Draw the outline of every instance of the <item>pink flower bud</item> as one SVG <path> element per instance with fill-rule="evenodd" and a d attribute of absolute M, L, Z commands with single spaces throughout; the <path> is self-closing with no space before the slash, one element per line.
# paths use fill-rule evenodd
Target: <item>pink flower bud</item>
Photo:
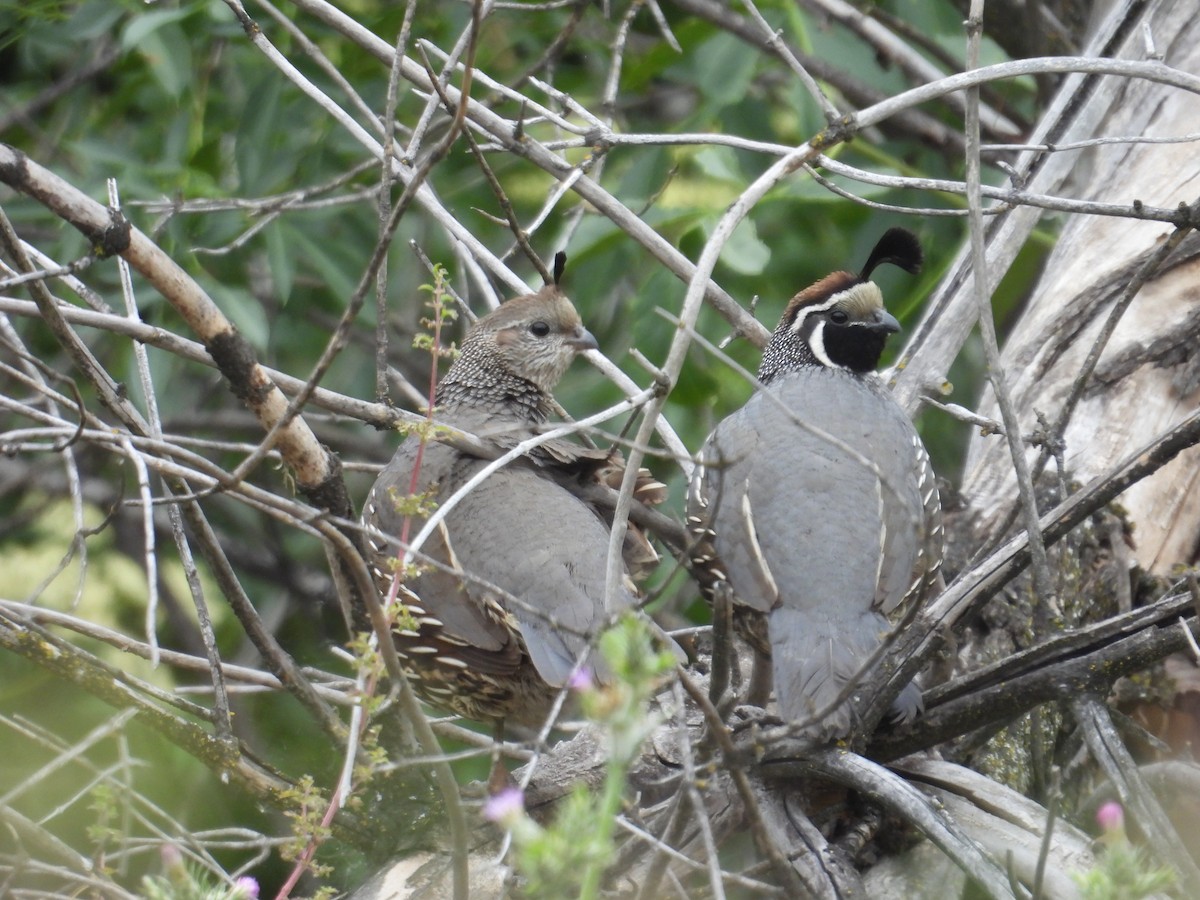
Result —
<path fill-rule="evenodd" d="M 524 814 L 523 793 L 520 789 L 513 787 L 508 787 L 489 797 L 483 808 L 483 815 L 486 820 L 509 827 Z"/>
<path fill-rule="evenodd" d="M 260 887 L 256 879 L 250 876 L 241 876 L 235 880 L 233 889 L 238 900 L 258 900 L 259 897 Z"/>
<path fill-rule="evenodd" d="M 570 690 L 577 692 L 591 691 L 595 686 L 591 670 L 587 666 L 582 666 L 572 672 L 568 680 L 568 686 Z"/>
<path fill-rule="evenodd" d="M 1121 804 L 1115 801 L 1109 801 L 1100 806 L 1096 814 L 1097 822 L 1103 832 L 1110 834 L 1123 830 L 1124 813 Z"/>
<path fill-rule="evenodd" d="M 182 852 L 178 846 L 172 843 L 165 843 L 160 846 L 160 855 L 164 871 L 172 882 L 177 883 L 187 879 L 187 873 Z"/>

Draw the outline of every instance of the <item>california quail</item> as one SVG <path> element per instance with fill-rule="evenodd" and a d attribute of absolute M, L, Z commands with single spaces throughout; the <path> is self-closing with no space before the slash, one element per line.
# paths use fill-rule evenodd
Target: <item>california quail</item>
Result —
<path fill-rule="evenodd" d="M 922 253 L 914 235 L 902 229 L 891 229 L 876 244 L 861 274 L 835 272 L 791 298 L 764 354 L 758 374 L 762 386 L 740 410 L 723 420 L 706 442 L 689 498 L 689 523 L 714 551 L 733 592 L 736 615 L 761 653 L 769 653 L 779 713 L 791 722 L 815 722 L 812 730 L 822 741 L 847 736 L 853 723 L 846 700 L 865 673 L 859 672 L 891 629 L 889 619 L 920 599 L 934 582 L 941 559 L 942 531 L 938 492 L 927 453 L 910 420 L 874 372 L 889 334 L 900 330 L 897 320 L 884 309 L 880 290 L 869 278 L 876 265 L 887 262 L 918 272 Z M 891 707 L 892 718 L 908 721 L 923 708 L 918 687 L 910 683 Z"/>
<path fill-rule="evenodd" d="M 418 693 L 431 704 L 473 719 L 539 726 L 576 666 L 587 658 L 590 641 L 613 609 L 605 609 L 605 568 L 610 529 L 597 512 L 551 478 L 547 469 L 602 455 L 561 441 L 533 459 L 523 458 L 493 473 L 454 507 L 422 550 L 427 558 L 418 575 L 406 577 L 398 595 L 406 607 L 396 634 L 396 647 Z M 435 419 L 471 433 L 503 450 L 534 434 L 553 409 L 550 391 L 578 353 L 598 346 L 571 303 L 555 283 L 508 301 L 470 327 L 458 356 L 436 390 Z M 405 531 L 401 500 L 418 495 L 440 505 L 489 462 L 442 443 L 409 435 L 380 474 L 364 505 L 363 522 L 383 535 L 368 535 L 370 564 L 385 597 L 393 578 L 398 543 Z M 625 584 L 617 589 L 617 608 L 628 606 L 634 598 Z M 426 518 L 413 513 L 406 534 L 414 537 Z"/>

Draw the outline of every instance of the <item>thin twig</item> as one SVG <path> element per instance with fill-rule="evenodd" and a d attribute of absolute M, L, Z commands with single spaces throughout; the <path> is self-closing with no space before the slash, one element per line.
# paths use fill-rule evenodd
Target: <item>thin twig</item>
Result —
<path fill-rule="evenodd" d="M 1020 439 L 1020 428 L 1003 368 L 991 305 L 983 231 L 979 147 L 979 100 L 977 86 L 967 90 L 966 136 L 967 140 L 966 176 L 968 193 L 973 289 L 989 378 L 1001 415 L 1016 477 L 1025 528 L 1028 535 L 1033 581 L 1036 597 L 1034 626 L 1037 633 L 1044 632 L 1057 605 L 1044 542 L 1040 527 L 1036 498 L 1024 446 Z M 982 28 L 983 0 L 972 0 L 971 12 L 966 24 L 968 36 L 967 68 L 978 68 Z"/>

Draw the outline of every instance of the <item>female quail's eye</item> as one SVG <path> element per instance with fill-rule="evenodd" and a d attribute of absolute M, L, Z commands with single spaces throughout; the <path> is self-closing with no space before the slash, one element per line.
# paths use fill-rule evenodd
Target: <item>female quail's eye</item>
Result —
<path fill-rule="evenodd" d="M 841 310 L 835 310 L 831 312 L 829 319 L 834 325 L 844 325 L 849 321 L 849 317 L 847 313 Z"/>
<path fill-rule="evenodd" d="M 539 338 L 547 336 L 550 332 L 550 327 L 548 323 L 539 320 L 532 323 L 529 327 L 530 333 Z"/>

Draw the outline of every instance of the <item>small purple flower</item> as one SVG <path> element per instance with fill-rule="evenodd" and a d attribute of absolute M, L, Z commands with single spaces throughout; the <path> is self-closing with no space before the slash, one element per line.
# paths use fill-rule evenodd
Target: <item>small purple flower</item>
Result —
<path fill-rule="evenodd" d="M 250 876 L 240 876 L 235 881 L 233 888 L 233 896 L 239 900 L 258 900 L 259 897 L 260 887 L 256 879 Z"/>
<path fill-rule="evenodd" d="M 489 797 L 483 808 L 483 817 L 489 821 L 509 827 L 524 814 L 523 793 L 518 787 L 508 787 Z"/>
<path fill-rule="evenodd" d="M 164 871 L 172 881 L 178 881 L 187 876 L 182 853 L 179 847 L 172 843 L 163 843 L 160 848 L 160 855 Z"/>
<path fill-rule="evenodd" d="M 1104 833 L 1109 834 L 1120 833 L 1123 829 L 1124 814 L 1121 804 L 1115 801 L 1108 801 L 1099 808 L 1096 814 L 1097 822 Z"/>
<path fill-rule="evenodd" d="M 577 692 L 583 692 L 592 690 L 595 686 L 591 670 L 587 666 L 582 666 L 572 671 L 567 683 L 570 690 Z"/>

